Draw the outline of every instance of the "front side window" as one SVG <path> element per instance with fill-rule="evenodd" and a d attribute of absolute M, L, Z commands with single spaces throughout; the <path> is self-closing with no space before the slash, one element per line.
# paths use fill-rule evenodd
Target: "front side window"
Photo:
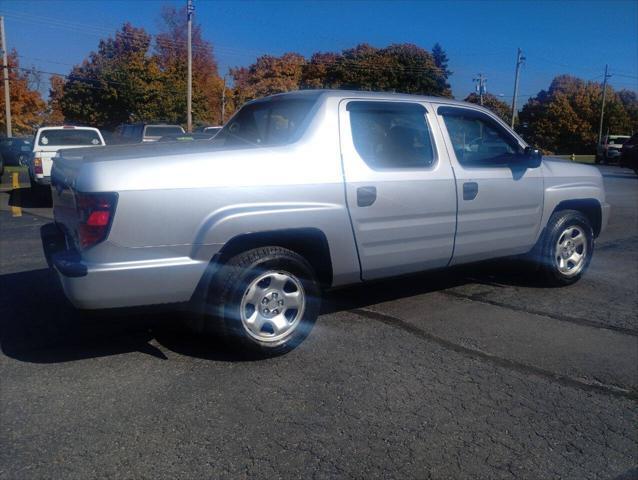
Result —
<path fill-rule="evenodd" d="M 441 107 L 437 112 L 442 116 L 457 158 L 460 163 L 467 165 L 484 166 L 506 163 L 521 153 L 521 147 L 513 136 L 508 133 L 506 129 L 488 116 L 479 112 L 451 107 Z"/>
<path fill-rule="evenodd" d="M 431 166 L 434 161 L 434 154 L 430 132 L 425 116 L 427 112 L 423 106 L 413 103 L 353 101 L 348 104 L 347 109 L 350 114 L 350 121 L 354 146 L 361 157 L 372 169 L 423 168 Z"/>
<path fill-rule="evenodd" d="M 215 137 L 215 143 L 228 145 L 273 146 L 292 143 L 301 132 L 301 126 L 316 102 L 317 97 L 309 95 L 305 98 L 283 98 L 254 102 L 243 107 Z"/>

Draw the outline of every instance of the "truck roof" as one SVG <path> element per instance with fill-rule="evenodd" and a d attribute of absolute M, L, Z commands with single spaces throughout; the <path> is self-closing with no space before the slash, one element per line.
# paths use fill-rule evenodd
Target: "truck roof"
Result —
<path fill-rule="evenodd" d="M 416 100 L 429 102 L 440 103 L 477 106 L 477 105 L 445 97 L 387 92 L 377 92 L 350 90 L 326 89 L 307 89 L 281 93 L 268 96 L 253 100 L 254 102 L 285 97 L 287 98 L 294 97 L 298 97 L 302 98 L 306 97 L 343 98 L 368 98 L 386 100 L 408 100 L 412 101 Z"/>

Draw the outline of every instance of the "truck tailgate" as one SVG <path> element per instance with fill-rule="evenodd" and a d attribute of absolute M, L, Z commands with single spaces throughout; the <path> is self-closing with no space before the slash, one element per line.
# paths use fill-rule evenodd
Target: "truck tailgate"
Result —
<path fill-rule="evenodd" d="M 68 240 L 72 242 L 77 248 L 77 231 L 79 220 L 77 210 L 75 194 L 75 181 L 81 167 L 82 163 L 81 157 L 71 159 L 63 157 L 57 157 L 55 163 L 55 165 L 51 173 L 52 194 L 54 219 L 56 223 L 64 232 Z"/>

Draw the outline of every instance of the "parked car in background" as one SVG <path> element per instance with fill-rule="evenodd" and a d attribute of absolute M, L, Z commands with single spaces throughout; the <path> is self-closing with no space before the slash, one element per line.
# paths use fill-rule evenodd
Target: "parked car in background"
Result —
<path fill-rule="evenodd" d="M 166 135 L 162 137 L 157 141 L 161 142 L 174 142 L 202 140 L 210 140 L 214 138 L 216 134 L 206 133 L 199 133 L 190 133 L 176 134 Z"/>
<path fill-rule="evenodd" d="M 620 158 L 622 145 L 630 138 L 628 135 L 606 135 L 603 139 L 602 143 L 597 146 L 596 159 L 596 163 L 609 163 L 618 162 Z"/>
<path fill-rule="evenodd" d="M 158 140 L 162 137 L 168 135 L 184 134 L 185 130 L 179 125 L 174 125 L 158 123 L 151 124 L 149 123 L 136 123 L 132 124 L 125 124 L 118 126 L 115 132 L 115 143 L 134 143 L 153 142 Z"/>
<path fill-rule="evenodd" d="M 0 153 L 3 157 L 6 166 L 21 166 L 25 165 L 32 151 L 32 141 L 31 139 L 16 137 L 6 137 L 0 139 Z"/>
<path fill-rule="evenodd" d="M 104 146 L 105 143 L 100 131 L 96 128 L 91 127 L 69 126 L 56 126 L 54 127 L 43 127 L 37 130 L 34 140 L 31 155 L 28 161 L 28 168 L 31 187 L 35 189 L 42 186 L 46 186 L 50 184 L 51 169 L 53 164 L 53 159 L 60 149 L 74 149 L 86 147 L 95 147 Z"/>
<path fill-rule="evenodd" d="M 624 143 L 621 150 L 620 166 L 626 168 L 630 168 L 634 170 L 638 175 L 638 133 L 637 133 Z"/>
<path fill-rule="evenodd" d="M 54 167 L 52 179 L 55 224 L 42 231 L 46 255 L 57 271 L 67 296 L 76 307 L 91 309 L 189 301 L 202 314 L 190 325 L 198 332 L 220 331 L 242 346 L 268 353 L 280 353 L 297 345 L 308 334 L 318 314 L 322 289 L 501 257 L 523 255 L 536 262 L 544 280 L 553 285 L 571 285 L 586 272 L 592 257 L 595 238 L 604 230 L 609 217 L 602 177 L 597 167 L 544 158 L 488 109 L 444 98 L 384 93 L 309 90 L 261 98 L 243 106 L 212 142 L 184 142 L 62 152 Z"/>
<path fill-rule="evenodd" d="M 220 126 L 202 126 L 197 129 L 197 132 L 206 133 L 212 134 L 215 135 L 224 127 Z"/>

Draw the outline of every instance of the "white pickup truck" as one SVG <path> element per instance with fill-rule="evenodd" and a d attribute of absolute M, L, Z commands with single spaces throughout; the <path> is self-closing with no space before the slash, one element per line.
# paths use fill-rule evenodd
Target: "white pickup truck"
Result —
<path fill-rule="evenodd" d="M 50 184 L 51 169 L 53 164 L 53 159 L 59 150 L 63 149 L 82 148 L 96 146 L 104 146 L 105 142 L 101 133 L 97 128 L 72 126 L 56 126 L 54 127 L 41 127 L 36 133 L 33 145 L 32 154 L 28 163 L 30 183 L 33 189 Z"/>

